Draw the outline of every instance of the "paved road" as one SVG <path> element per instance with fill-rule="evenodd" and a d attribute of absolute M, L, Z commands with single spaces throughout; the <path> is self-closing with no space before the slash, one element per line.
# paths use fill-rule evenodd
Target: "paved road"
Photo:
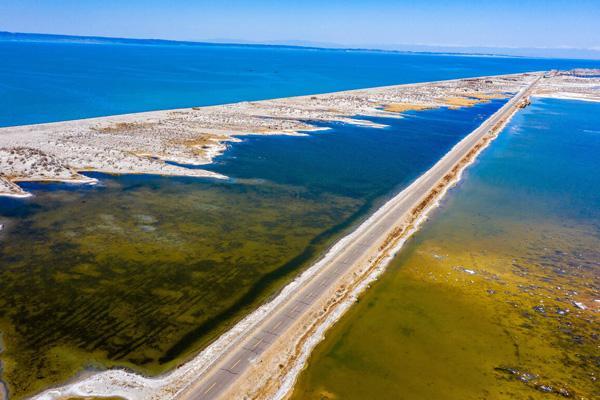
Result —
<path fill-rule="evenodd" d="M 539 78 L 518 93 L 478 128 L 467 136 L 420 178 L 390 201 L 391 206 L 386 208 L 386 212 L 379 212 L 367 229 L 344 247 L 316 274 L 301 287 L 296 290 L 283 305 L 255 325 L 239 342 L 232 345 L 229 351 L 212 365 L 208 369 L 198 380 L 177 397 L 183 399 L 203 400 L 216 399 L 228 388 L 232 387 L 256 357 L 262 354 L 294 322 L 306 313 L 317 300 L 359 261 L 364 261 L 364 255 L 367 250 L 381 244 L 399 220 L 404 216 L 430 192 L 444 175 L 448 172 L 498 123 L 515 111 L 518 102 L 530 94 L 532 88 Z"/>

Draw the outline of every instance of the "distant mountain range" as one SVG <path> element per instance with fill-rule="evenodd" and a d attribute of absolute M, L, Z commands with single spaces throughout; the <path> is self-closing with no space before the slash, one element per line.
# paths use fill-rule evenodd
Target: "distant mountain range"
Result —
<path fill-rule="evenodd" d="M 552 48 L 548 47 L 536 47 L 522 48 L 514 47 L 458 46 L 431 45 L 419 44 L 369 44 L 368 48 L 386 51 L 403 51 L 407 52 L 456 54 L 475 55 L 489 55 L 506 56 L 529 57 L 585 59 L 600 59 L 600 49 L 561 47 Z M 340 45 L 332 43 L 327 43 L 300 41 L 280 41 L 276 42 L 268 42 L 275 44 L 284 44 L 298 46 L 306 46 L 324 48 L 365 48 L 365 46 L 351 45 Z"/>
<path fill-rule="evenodd" d="M 434 54 L 439 54 L 516 57 L 566 58 L 571 59 L 600 59 L 600 49 L 571 48 L 567 47 L 548 48 L 536 47 L 526 48 L 471 46 L 455 46 L 412 44 L 377 44 L 361 45 L 343 44 L 297 40 L 285 40 L 260 42 L 223 38 L 218 38 L 200 41 L 188 40 L 140 39 L 94 36 L 59 35 L 55 34 L 0 32 L 0 40 L 9 41 L 50 41 L 83 43 L 142 44 L 155 45 L 162 44 L 185 45 L 224 45 L 247 46 L 271 46 L 291 48 L 298 47 L 307 48 L 352 51 L 377 51 Z"/>

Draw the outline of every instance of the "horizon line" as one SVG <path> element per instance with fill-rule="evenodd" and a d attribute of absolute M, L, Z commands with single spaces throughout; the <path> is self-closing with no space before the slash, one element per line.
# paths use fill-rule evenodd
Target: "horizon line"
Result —
<path fill-rule="evenodd" d="M 7 35 L 15 35 L 81 39 L 95 39 L 109 41 L 119 41 L 148 42 L 145 44 L 174 43 L 189 45 L 200 45 L 258 47 L 272 47 L 296 49 L 304 49 L 338 51 L 362 51 L 394 53 L 463 56 L 479 56 L 513 58 L 573 59 L 596 61 L 600 60 L 600 49 L 592 48 L 562 47 L 524 47 L 461 45 L 405 44 L 391 44 L 386 46 L 405 46 L 440 48 L 439 50 L 413 50 L 376 47 L 370 47 L 357 46 L 334 43 L 324 43 L 292 39 L 288 39 L 273 41 L 254 41 L 239 39 L 219 38 L 203 40 L 169 39 L 92 35 L 64 34 L 36 32 L 16 32 L 0 30 L 0 40 Z M 533 50 L 584 51 L 598 54 L 598 58 L 558 56 L 544 55 L 509 54 L 500 52 L 488 52 L 487 49 L 493 51 L 493 49 L 504 50 L 510 49 L 515 50 Z M 452 50 L 469 49 L 471 47 L 474 51 L 454 51 Z M 486 51 L 475 51 L 476 48 L 486 49 Z M 444 46 L 450 50 L 443 50 Z"/>

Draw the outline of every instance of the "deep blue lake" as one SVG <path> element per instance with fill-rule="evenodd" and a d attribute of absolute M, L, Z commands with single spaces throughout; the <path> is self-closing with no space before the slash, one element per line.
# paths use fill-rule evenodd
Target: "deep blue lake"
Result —
<path fill-rule="evenodd" d="M 542 70 L 600 66 L 599 61 L 460 56 L 364 51 L 352 51 L 262 46 L 248 46 L 168 43 L 148 44 L 127 40 L 92 43 L 35 39 L 14 41 L 0 36 L 0 126 L 20 125 L 153 110 L 218 104 L 247 100 L 254 100 L 385 85 Z"/>

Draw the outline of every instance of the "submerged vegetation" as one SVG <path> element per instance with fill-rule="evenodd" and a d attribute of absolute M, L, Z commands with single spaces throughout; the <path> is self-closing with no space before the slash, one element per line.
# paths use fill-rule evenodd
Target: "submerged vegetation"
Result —
<path fill-rule="evenodd" d="M 600 138 L 593 127 L 600 123 L 597 104 L 539 100 L 516 118 L 494 144 L 467 173 L 467 177 L 396 259 L 385 274 L 335 326 L 313 353 L 309 366 L 300 378 L 293 397 L 297 399 L 472 399 L 476 398 L 513 399 L 569 398 L 590 399 L 599 397 L 598 319 L 600 240 L 600 179 L 589 171 L 599 171 Z"/>
<path fill-rule="evenodd" d="M 0 234 L 0 330 L 3 334 L 2 377 L 14 398 L 20 398 L 61 382 L 82 371 L 116 366 L 134 369 L 147 374 L 158 374 L 184 361 L 276 291 L 319 256 L 326 247 L 398 187 L 402 187 L 425 170 L 501 103 L 494 102 L 460 110 L 431 110 L 399 120 L 389 120 L 390 129 L 377 129 L 334 124 L 334 132 L 315 133 L 305 137 L 254 137 L 234 145 L 211 169 L 235 178 L 227 182 L 179 178 L 94 175 L 102 184 L 96 187 L 26 184 L 36 196 L 27 200 L 4 199 L 0 204 L 0 222 L 6 227 Z"/>
<path fill-rule="evenodd" d="M 553 224 L 531 228 L 514 221 L 496 225 L 500 231 L 480 241 L 481 230 L 457 234 L 448 239 L 440 239 L 452 230 L 466 228 L 461 218 L 468 218 L 469 225 L 475 220 L 467 214 L 439 221 L 439 226 L 426 229 L 398 257 L 382 280 L 370 289 L 331 332 L 317 349 L 295 392 L 296 399 L 405 399 L 438 398 L 458 399 L 473 398 L 545 398 L 550 393 L 576 398 L 593 399 L 597 374 L 597 321 L 592 311 L 579 309 L 573 302 L 583 299 L 591 305 L 594 274 L 600 252 L 588 250 L 600 244 L 597 239 L 577 243 L 571 235 L 582 231 L 557 232 Z M 554 268 L 568 268 L 570 276 L 555 276 Z M 558 245 L 552 250 L 545 248 L 549 239 Z M 510 239 L 497 237 L 506 233 L 510 229 Z M 576 269 L 568 266 L 575 262 L 581 266 Z M 477 223 L 487 223 L 482 217 Z"/>
<path fill-rule="evenodd" d="M 162 184 L 161 189 L 135 184 L 121 185 L 119 181 L 104 177 L 110 187 L 92 192 L 48 192 L 37 195 L 35 212 L 18 218 L 2 243 L 1 308 L 2 330 L 5 334 L 4 372 L 15 392 L 24 392 L 67 377 L 60 375 L 77 369 L 80 364 L 115 364 L 141 367 L 149 373 L 164 370 L 170 362 L 196 348 L 224 327 L 218 324 L 237 316 L 269 293 L 267 289 L 296 268 L 295 258 L 300 257 L 305 261 L 315 256 L 330 235 L 323 231 L 335 232 L 338 221 L 346 221 L 358 207 L 358 200 L 325 194 L 313 196 L 302 190 L 272 185 L 207 184 L 206 190 L 194 190 L 184 183 Z"/>

